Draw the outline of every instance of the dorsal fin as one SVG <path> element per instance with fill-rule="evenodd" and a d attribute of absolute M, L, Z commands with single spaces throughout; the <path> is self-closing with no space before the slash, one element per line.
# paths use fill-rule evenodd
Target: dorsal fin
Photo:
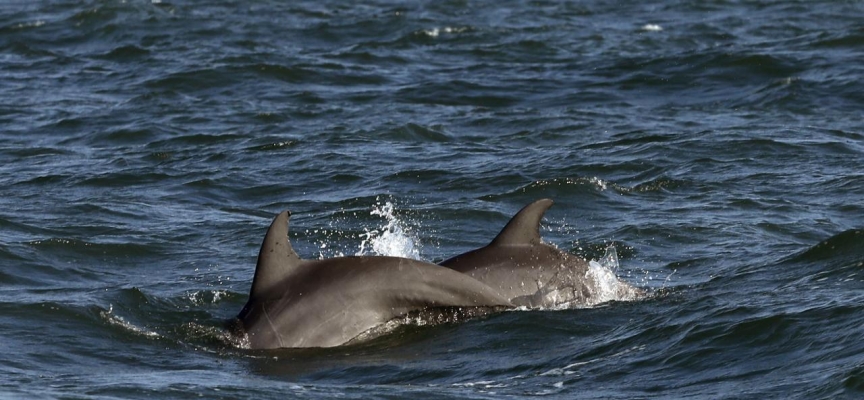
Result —
<path fill-rule="evenodd" d="M 542 218 L 546 211 L 554 202 L 550 199 L 540 199 L 526 206 L 517 213 L 508 223 L 491 243 L 490 245 L 517 245 L 540 244 L 541 242 L 539 231 L 539 225 Z"/>
<path fill-rule="evenodd" d="M 284 211 L 275 217 L 264 238 L 259 254 L 255 273 L 249 297 L 255 297 L 264 293 L 289 275 L 299 265 L 301 260 L 291 246 L 288 236 L 288 220 L 290 216 L 290 211 Z"/>

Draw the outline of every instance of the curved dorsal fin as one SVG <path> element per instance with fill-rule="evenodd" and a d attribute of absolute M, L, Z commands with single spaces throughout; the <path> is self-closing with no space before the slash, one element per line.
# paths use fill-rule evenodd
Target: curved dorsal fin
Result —
<path fill-rule="evenodd" d="M 250 297 L 261 295 L 288 276 L 299 265 L 301 260 L 292 247 L 288 237 L 288 220 L 290 216 L 290 211 L 284 211 L 275 217 L 264 238 L 259 254 L 255 274 L 253 280 Z"/>
<path fill-rule="evenodd" d="M 539 231 L 539 225 L 542 218 L 546 211 L 554 202 L 550 199 L 540 199 L 529 204 L 519 211 L 508 223 L 491 243 L 490 245 L 517 245 L 540 244 L 541 242 Z"/>

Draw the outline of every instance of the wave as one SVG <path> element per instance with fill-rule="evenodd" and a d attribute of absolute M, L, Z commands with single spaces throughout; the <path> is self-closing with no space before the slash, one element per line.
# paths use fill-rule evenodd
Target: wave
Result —
<path fill-rule="evenodd" d="M 211 351 L 218 351 L 236 348 L 239 344 L 239 337 L 230 330 L 230 322 L 235 312 L 240 309 L 246 297 L 227 289 L 217 288 L 195 290 L 170 296 L 157 296 L 137 287 L 115 290 L 109 295 L 100 296 L 100 301 L 109 301 L 108 307 L 93 305 L 89 306 L 95 319 L 91 321 L 133 338 L 165 340 L 178 345 L 190 346 Z"/>
<path fill-rule="evenodd" d="M 864 230 L 860 229 L 850 229 L 833 236 L 820 242 L 788 260 L 790 262 L 817 262 L 835 259 L 860 259 L 864 260 Z"/>
<path fill-rule="evenodd" d="M 123 45 L 114 48 L 108 52 L 96 57 L 97 58 L 101 58 L 109 61 L 122 62 L 133 62 L 151 54 L 150 50 L 136 45 Z"/>
<path fill-rule="evenodd" d="M 498 86 L 493 86 L 462 80 L 455 80 L 446 82 L 432 81 L 427 81 L 403 87 L 395 92 L 395 100 L 413 104 L 429 104 L 451 106 L 473 106 L 485 108 L 492 108 L 514 106 L 524 100 L 511 94 L 511 92 Z"/>
<path fill-rule="evenodd" d="M 540 197 L 565 198 L 582 195 L 598 196 L 602 193 L 611 190 L 620 194 L 631 194 L 672 191 L 678 188 L 690 186 L 692 184 L 685 180 L 671 178 L 664 176 L 656 177 L 632 186 L 626 186 L 594 176 L 592 177 L 575 177 L 557 178 L 538 180 L 505 193 L 482 196 L 480 200 L 495 201 L 506 199 L 529 197 L 540 198 Z"/>
<path fill-rule="evenodd" d="M 492 201 L 498 201 L 508 199 L 529 197 L 532 198 L 540 198 L 544 197 L 559 198 L 576 195 L 595 194 L 609 189 L 610 183 L 598 177 L 576 177 L 574 178 L 557 178 L 538 180 L 522 186 L 514 190 L 505 193 L 482 196 L 479 200 Z"/>
<path fill-rule="evenodd" d="M 818 301 L 835 302 L 857 301 L 854 290 L 858 289 L 864 281 L 864 230 L 858 229 L 851 229 L 833 236 L 797 254 L 783 260 L 775 268 L 784 268 L 787 281 L 780 286 L 778 290 L 789 291 L 801 291 L 806 292 L 825 287 L 832 287 L 837 289 L 833 296 L 818 299 Z"/>
<path fill-rule="evenodd" d="M 840 377 L 840 381 L 844 389 L 859 393 L 864 392 L 864 364 L 860 364 L 846 372 L 842 374 L 844 375 Z"/>
<path fill-rule="evenodd" d="M 152 244 L 95 242 L 65 237 L 52 237 L 45 239 L 30 240 L 27 244 L 42 251 L 48 252 L 58 256 L 64 254 L 73 254 L 81 256 L 98 258 L 105 257 L 134 257 L 155 256 L 161 254 L 159 247 Z"/>
<path fill-rule="evenodd" d="M 298 146 L 299 141 L 291 139 L 285 140 L 277 140 L 272 140 L 266 144 L 258 145 L 246 148 L 247 151 L 257 151 L 261 152 L 276 151 L 294 148 Z"/>
<path fill-rule="evenodd" d="M 409 123 L 386 131 L 381 136 L 382 139 L 394 141 L 403 141 L 413 143 L 440 143 L 452 141 L 450 136 L 442 130 L 440 126 L 425 126 L 413 123 Z"/>

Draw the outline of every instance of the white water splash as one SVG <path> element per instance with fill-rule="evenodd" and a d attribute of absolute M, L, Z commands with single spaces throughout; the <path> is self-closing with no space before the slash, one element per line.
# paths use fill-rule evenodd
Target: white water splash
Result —
<path fill-rule="evenodd" d="M 43 20 L 37 20 L 35 21 L 23 23 L 19 23 L 14 27 L 20 29 L 27 28 L 35 28 L 40 27 L 46 24 L 47 23 Z"/>
<path fill-rule="evenodd" d="M 610 245 L 601 259 L 588 261 L 588 267 L 583 273 L 580 268 L 573 268 L 561 275 L 557 275 L 553 282 L 546 282 L 545 287 L 538 282 L 539 291 L 534 296 L 540 296 L 535 303 L 548 305 L 534 307 L 526 306 L 518 306 L 514 311 L 547 310 L 564 310 L 586 308 L 591 308 L 610 301 L 633 301 L 643 298 L 646 294 L 644 290 L 633 286 L 618 277 L 619 262 L 616 248 Z M 583 292 L 583 285 L 587 292 Z"/>
<path fill-rule="evenodd" d="M 401 220 L 394 214 L 394 205 L 388 201 L 384 204 L 376 204 L 370 214 L 385 218 L 386 225 L 377 229 L 367 230 L 364 234 L 359 249 L 355 255 L 361 256 L 366 255 L 392 256 L 408 258 L 419 260 L 420 256 L 418 242 Z"/>
<path fill-rule="evenodd" d="M 466 31 L 470 28 L 466 27 L 449 27 L 439 28 L 435 27 L 435 28 L 423 30 L 420 33 L 429 37 L 436 38 L 442 33 L 450 34 L 461 33 Z"/>
<path fill-rule="evenodd" d="M 603 191 L 607 190 L 608 188 L 608 182 L 607 182 L 603 180 L 598 177 L 592 177 L 588 179 L 588 183 L 589 182 L 595 186 L 598 190 Z"/>
<path fill-rule="evenodd" d="M 215 304 L 221 301 L 227 294 L 227 290 L 201 290 L 187 293 L 186 297 L 192 304 L 197 306 L 211 304 Z"/>
<path fill-rule="evenodd" d="M 598 261 L 593 259 L 589 263 L 589 267 L 586 273 L 586 278 L 594 282 L 593 288 L 596 290 L 585 305 L 587 307 L 611 301 L 631 301 L 639 298 L 641 291 L 618 278 L 617 273 L 619 266 L 619 262 L 615 245 L 607 247 L 605 255 Z"/>

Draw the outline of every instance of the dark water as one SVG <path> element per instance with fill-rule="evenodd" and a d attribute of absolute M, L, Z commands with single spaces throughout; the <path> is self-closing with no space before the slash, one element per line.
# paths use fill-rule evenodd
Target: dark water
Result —
<path fill-rule="evenodd" d="M 485 1 L 373 2 L 193 1 L 11 1 L 0 4 L 0 377 L 0 397 L 21 398 L 438 398 L 490 398 L 544 395 L 565 398 L 859 398 L 864 392 L 864 24 L 864 4 L 854 1 Z M 273 214 L 292 209 L 292 242 L 305 258 L 377 251 L 437 261 L 488 242 L 517 209 L 540 196 L 556 200 L 545 221 L 544 239 L 566 250 L 596 259 L 611 242 L 621 255 L 619 277 L 653 293 L 639 301 L 615 301 L 588 309 L 507 313 L 464 324 L 407 328 L 364 345 L 324 350 L 254 352 L 233 347 L 220 328 L 246 301 L 258 247 Z"/>

